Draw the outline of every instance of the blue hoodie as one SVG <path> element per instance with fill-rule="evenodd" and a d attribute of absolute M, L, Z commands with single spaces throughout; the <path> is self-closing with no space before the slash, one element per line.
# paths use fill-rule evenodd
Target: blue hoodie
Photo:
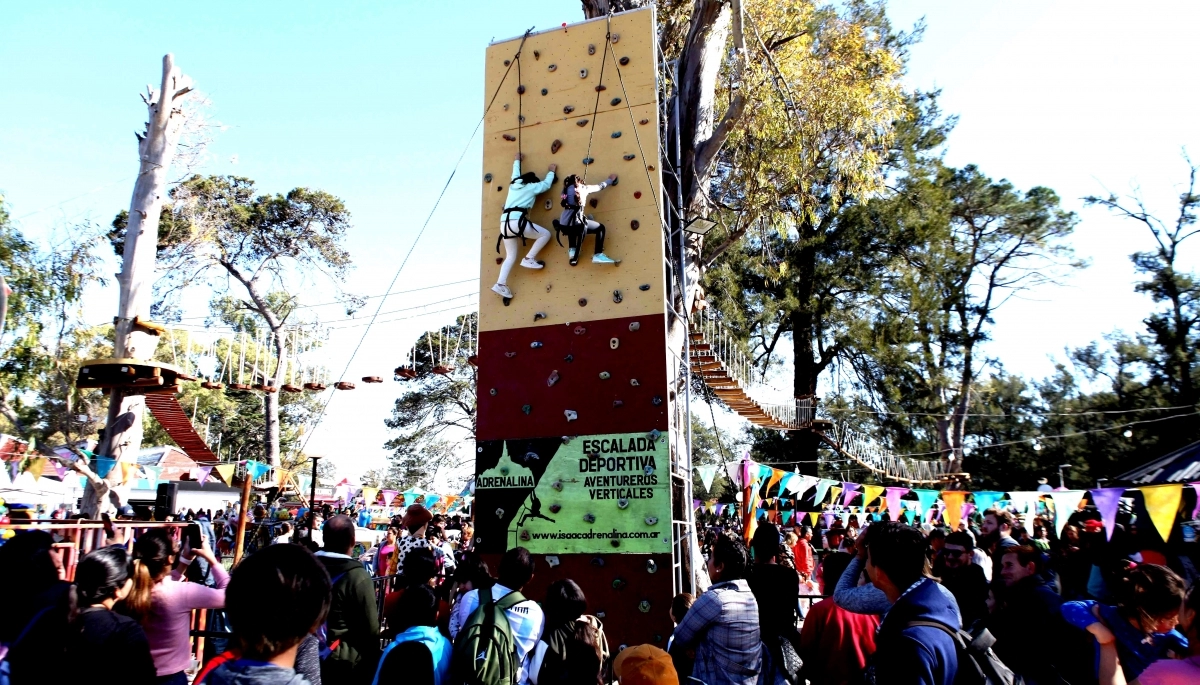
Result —
<path fill-rule="evenodd" d="M 954 640 L 944 631 L 937 628 L 924 626 L 908 627 L 909 623 L 915 621 L 937 622 L 955 631 L 961 628 L 958 610 L 952 597 L 948 598 L 933 580 L 922 579 L 903 594 L 886 614 L 876 636 L 876 651 L 872 659 L 872 669 L 876 685 L 953 685 L 957 671 L 957 652 Z"/>

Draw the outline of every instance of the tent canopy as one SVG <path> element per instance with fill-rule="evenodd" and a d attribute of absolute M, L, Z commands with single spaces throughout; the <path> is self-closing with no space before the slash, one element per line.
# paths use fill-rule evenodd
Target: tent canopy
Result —
<path fill-rule="evenodd" d="M 1200 479 L 1200 442 L 1196 442 L 1118 476 L 1115 480 L 1140 485 L 1181 482 Z"/>

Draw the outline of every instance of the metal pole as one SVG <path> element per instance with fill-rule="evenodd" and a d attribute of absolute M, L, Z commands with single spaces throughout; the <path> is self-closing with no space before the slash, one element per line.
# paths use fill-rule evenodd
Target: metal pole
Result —
<path fill-rule="evenodd" d="M 684 335 L 683 360 L 685 386 L 684 391 L 684 426 L 683 431 L 685 438 L 684 482 L 685 498 L 689 535 L 697 535 L 695 523 L 695 513 L 691 506 L 694 495 L 691 472 L 692 450 L 692 433 L 690 427 L 690 337 L 687 286 L 683 197 L 682 181 L 679 86 L 679 62 L 675 63 L 675 91 L 673 113 L 675 133 L 674 165 L 676 178 L 676 199 L 677 203 L 676 220 L 679 233 L 679 271 L 681 311 L 676 313 L 683 316 Z M 688 541 L 686 553 L 689 560 L 689 576 L 685 585 L 689 590 L 694 592 L 697 560 L 692 553 L 695 546 Z"/>
<path fill-rule="evenodd" d="M 309 457 L 312 461 L 309 507 L 309 537 L 311 540 L 315 524 L 315 492 L 317 488 L 317 469 L 319 457 Z"/>

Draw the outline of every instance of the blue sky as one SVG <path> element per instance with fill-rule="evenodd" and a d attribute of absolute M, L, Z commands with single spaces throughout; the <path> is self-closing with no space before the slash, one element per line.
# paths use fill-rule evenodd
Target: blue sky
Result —
<path fill-rule="evenodd" d="M 161 56 L 168 51 L 213 102 L 209 114 L 218 123 L 203 173 L 234 173 L 255 179 L 263 191 L 282 192 L 298 185 L 324 189 L 346 200 L 355 225 L 347 243 L 357 265 L 346 288 L 361 295 L 383 292 L 471 134 L 483 108 L 483 50 L 489 41 L 582 18 L 575 0 L 529 0 L 519 3 L 448 2 L 416 3 L 209 2 L 197 7 L 143 3 L 38 2 L 10 4 L 0 25 L 0 63 L 6 66 L 0 94 L 0 190 L 22 229 L 47 242 L 82 221 L 104 225 L 127 204 L 137 163 L 133 132 L 141 129 L 146 110 L 137 95 L 146 83 L 157 83 Z M 1129 253 L 1150 245 L 1140 228 L 1081 207 L 1082 195 L 1142 187 L 1151 207 L 1168 216 L 1185 171 L 1179 152 L 1184 145 L 1198 151 L 1192 27 L 1200 24 L 1200 6 L 1188 3 L 1035 2 L 975 3 L 914 1 L 889 4 L 898 26 L 926 18 L 925 40 L 911 51 L 910 85 L 943 89 L 942 107 L 961 118 L 946 154 L 950 164 L 972 163 L 1023 188 L 1046 184 L 1082 217 L 1073 246 L 1092 265 L 1055 287 L 1042 288 L 1002 309 L 989 351 L 1014 372 L 1040 377 L 1052 371 L 1052 357 L 1118 328 L 1135 330 L 1150 305 L 1133 291 Z M 476 140 L 396 287 L 405 290 L 475 277 L 481 144 Z M 397 388 L 387 383 L 336 396 L 310 447 L 334 458 L 348 476 L 383 462 L 384 420 Z M 384 311 L 458 297 L 429 311 L 459 305 L 460 310 L 376 326 L 346 376 L 389 375 L 417 334 L 471 308 L 473 284 L 467 283 L 390 298 Z M 363 328 L 337 330 L 328 353 L 335 374 L 343 367 Z M 96 323 L 111 319 L 115 292 L 93 293 L 89 314 Z M 319 311 L 326 320 L 344 317 L 335 307 Z M 329 293 L 313 290 L 308 301 L 325 301 Z M 1194 246 L 1184 257 L 1195 266 Z"/>

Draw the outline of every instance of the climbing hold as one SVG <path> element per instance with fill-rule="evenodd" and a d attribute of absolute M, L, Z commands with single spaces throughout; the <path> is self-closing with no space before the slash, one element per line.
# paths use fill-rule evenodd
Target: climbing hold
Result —
<path fill-rule="evenodd" d="M 526 120 L 524 116 L 525 115 L 519 115 L 518 120 L 519 118 L 519 122 L 523 124 Z"/>
<path fill-rule="evenodd" d="M 550 375 L 547 380 L 547 386 L 551 387 L 560 380 L 560 376 L 556 369 Z"/>
<path fill-rule="evenodd" d="M 569 105 L 565 106 L 564 106 L 563 110 L 564 114 L 568 114 L 572 113 L 575 109 L 573 106 Z"/>
<path fill-rule="evenodd" d="M 614 179 L 610 185 L 613 186 L 615 186 L 619 184 L 619 177 L 618 179 Z"/>
<path fill-rule="evenodd" d="M 591 562 L 592 565 L 601 568 L 605 566 L 605 562 L 604 558 L 600 557 L 594 557 Z"/>
<path fill-rule="evenodd" d="M 551 149 L 551 154 L 556 154 L 559 149 L 561 149 L 562 145 L 562 141 L 557 139 L 552 142 Z"/>
<path fill-rule="evenodd" d="M 509 358 L 511 358 L 515 357 L 517 353 L 515 352 L 505 352 L 505 356 Z"/>
<path fill-rule="evenodd" d="M 549 509 L 551 513 L 556 513 L 561 510 L 561 505 L 557 503 L 556 503 L 549 505 Z"/>
<path fill-rule="evenodd" d="M 498 193 L 499 192 L 503 190 L 503 185 L 497 185 L 496 189 Z"/>
<path fill-rule="evenodd" d="M 509 105 L 510 104 L 506 103 L 503 106 L 503 110 L 506 111 L 509 109 Z"/>
<path fill-rule="evenodd" d="M 579 298 L 578 303 L 580 307 L 585 307 L 587 304 L 587 299 L 585 298 Z"/>
<path fill-rule="evenodd" d="M 503 139 L 507 141 L 514 142 L 516 141 L 516 137 L 510 134 L 503 134 Z"/>
<path fill-rule="evenodd" d="M 599 378 L 602 380 L 607 380 L 612 377 L 610 373 L 606 371 L 603 371 L 599 373 Z"/>
<path fill-rule="evenodd" d="M 615 578 L 612 582 L 613 589 L 618 590 L 622 590 L 627 584 L 625 580 L 620 578 Z"/>
<path fill-rule="evenodd" d="M 663 400 L 661 396 L 654 396 L 652 400 L 652 404 L 655 406 L 659 406 L 662 404 Z"/>
<path fill-rule="evenodd" d="M 562 436 L 561 440 L 562 444 L 569 444 L 572 438 L 568 436 Z"/>
<path fill-rule="evenodd" d="M 643 119 L 638 122 L 642 125 L 646 125 L 649 123 L 649 119 Z"/>
<path fill-rule="evenodd" d="M 588 119 L 582 119 L 578 121 L 577 120 L 576 125 L 580 127 L 583 127 L 587 125 L 589 121 Z"/>
<path fill-rule="evenodd" d="M 610 136 L 611 138 L 616 139 L 621 137 L 622 133 L 621 131 L 614 131 Z"/>
<path fill-rule="evenodd" d="M 540 52 L 535 50 L 533 53 L 535 60 L 539 60 L 540 58 Z"/>
<path fill-rule="evenodd" d="M 623 300 L 622 294 L 620 290 L 613 290 L 613 299 L 614 303 L 621 303 Z"/>
<path fill-rule="evenodd" d="M 630 225 L 631 229 L 637 231 L 640 226 L 640 222 L 636 219 L 631 221 Z"/>
<path fill-rule="evenodd" d="M 626 161 L 630 161 L 636 158 L 636 154 L 627 154 L 622 157 Z"/>
<path fill-rule="evenodd" d="M 620 546 L 620 540 L 615 538 L 614 538 L 610 540 L 610 542 L 611 546 L 615 548 Z"/>
<path fill-rule="evenodd" d="M 488 393 L 492 396 L 496 396 L 497 394 L 497 389 L 495 388 L 491 388 Z"/>
<path fill-rule="evenodd" d="M 564 356 L 564 361 L 568 362 L 569 363 L 573 362 L 573 355 L 568 354 L 565 358 Z"/>
<path fill-rule="evenodd" d="M 648 171 L 654 171 L 655 169 L 656 168 L 652 165 L 647 165 L 647 167 L 646 167 Z"/>
<path fill-rule="evenodd" d="M 615 408 L 619 408 L 623 406 L 623 401 L 619 400 L 614 400 L 613 403 L 613 407 Z"/>
<path fill-rule="evenodd" d="M 594 44 L 589 44 L 588 47 L 588 54 L 590 55 L 594 55 L 596 50 L 596 48 Z"/>
<path fill-rule="evenodd" d="M 554 490 L 562 492 L 563 488 L 563 485 L 561 480 L 556 480 L 550 485 Z"/>
<path fill-rule="evenodd" d="M 585 165 L 589 165 L 593 163 L 594 159 L 590 157 L 585 157 L 581 162 Z"/>
<path fill-rule="evenodd" d="M 575 420 L 579 417 L 576 411 L 570 410 L 564 410 L 564 415 L 569 423 L 570 422 Z"/>
<path fill-rule="evenodd" d="M 536 461 L 540 459 L 539 455 L 535 452 L 530 451 L 525 454 L 525 461 Z"/>
<path fill-rule="evenodd" d="M 553 285 L 548 283 L 546 287 L 546 292 L 550 292 Z"/>
<path fill-rule="evenodd" d="M 619 509 L 626 509 L 629 505 L 629 500 L 626 498 L 619 498 L 617 502 Z"/>
<path fill-rule="evenodd" d="M 658 522 L 658 518 L 653 516 L 649 516 L 644 519 L 646 524 L 650 526 L 655 526 Z"/>
<path fill-rule="evenodd" d="M 518 94 L 524 94 L 525 90 L 525 86 L 523 85 L 519 85 L 517 89 Z"/>
<path fill-rule="evenodd" d="M 594 523 L 596 519 L 595 515 L 591 513 L 587 513 L 583 516 L 583 520 L 588 523 Z"/>
<path fill-rule="evenodd" d="M 635 191 L 634 194 L 634 198 L 639 200 L 642 194 L 640 191 Z"/>
<path fill-rule="evenodd" d="M 646 564 L 646 568 L 647 572 L 652 574 L 657 572 L 658 569 L 656 561 L 653 559 L 648 559 Z M 656 524 L 657 520 L 655 517 L 648 517 L 647 520 L 648 524 L 652 518 Z"/>
<path fill-rule="evenodd" d="M 522 406 L 522 411 L 528 416 L 531 412 L 531 405 L 527 404 Z"/>
<path fill-rule="evenodd" d="M 510 306 L 512 299 L 513 298 L 505 297 L 503 299 L 502 297 L 503 305 L 504 307 Z"/>
<path fill-rule="evenodd" d="M 504 66 L 508 67 L 511 63 L 511 60 L 505 60 L 504 62 Z"/>
<path fill-rule="evenodd" d="M 579 325 L 574 328 L 574 334 L 581 335 L 585 334 L 587 329 L 583 325 Z"/>
<path fill-rule="evenodd" d="M 556 64 L 551 64 L 549 65 L 548 66 L 548 71 L 552 72 L 556 70 L 557 67 Z"/>
<path fill-rule="evenodd" d="M 558 556 L 554 555 L 546 555 L 546 561 L 547 565 L 552 568 L 557 567 L 561 563 Z"/>
<path fill-rule="evenodd" d="M 651 609 L 651 603 L 647 600 L 642 600 L 638 606 L 639 611 L 643 613 L 649 613 Z"/>
<path fill-rule="evenodd" d="M 602 85 L 598 85 L 594 88 L 596 92 L 602 92 L 606 90 L 606 86 Z"/>
<path fill-rule="evenodd" d="M 620 38 L 620 34 L 616 33 L 612 33 L 610 37 L 612 45 L 618 43 Z"/>
<path fill-rule="evenodd" d="M 497 508 L 495 511 L 495 515 L 499 518 L 503 518 L 505 512 L 503 508 Z"/>
<path fill-rule="evenodd" d="M 640 328 L 640 322 L 635 321 L 630 323 L 628 327 L 630 331 L 638 331 Z"/>
<path fill-rule="evenodd" d="M 547 315 L 543 312 L 537 312 L 534 316 L 534 321 L 537 321 L 541 319 L 545 319 Z"/>
<path fill-rule="evenodd" d="M 510 470 L 506 467 L 502 467 L 498 470 L 500 470 L 500 474 L 503 476 L 507 476 Z"/>
<path fill-rule="evenodd" d="M 629 58 L 626 56 L 624 56 L 619 59 L 619 64 L 623 66 L 627 65 L 629 62 Z"/>
<path fill-rule="evenodd" d="M 657 440 L 661 436 L 661 432 L 657 429 L 653 429 L 646 435 L 652 440 Z"/>
<path fill-rule="evenodd" d="M 639 387 L 640 384 L 636 378 L 631 378 L 630 381 L 630 385 L 633 387 Z"/>
<path fill-rule="evenodd" d="M 621 98 L 613 98 L 610 102 L 610 106 L 615 106 L 621 103 L 622 102 Z"/>
<path fill-rule="evenodd" d="M 651 287 L 650 284 L 643 284 L 639 286 L 639 289 L 643 291 L 649 291 Z"/>
<path fill-rule="evenodd" d="M 490 172 L 485 174 L 484 178 L 485 182 L 489 183 L 493 180 L 493 176 Z"/>
<path fill-rule="evenodd" d="M 609 340 L 610 349 L 618 349 L 620 342 L 618 338 L 614 337 Z"/>
<path fill-rule="evenodd" d="M 548 89 L 544 88 L 542 88 L 540 92 L 544 96 L 548 94 Z"/>
<path fill-rule="evenodd" d="M 596 198 L 593 198 L 589 199 L 589 206 L 595 209 L 598 205 L 598 201 Z"/>
<path fill-rule="evenodd" d="M 531 348 L 536 349 L 541 348 L 544 344 L 539 341 L 533 341 L 530 345 Z"/>
<path fill-rule="evenodd" d="M 655 470 L 652 465 L 647 464 L 643 468 L 644 474 L 648 476 L 653 475 Z"/>
<path fill-rule="evenodd" d="M 588 70 L 585 68 L 579 70 L 579 77 L 582 79 L 586 78 L 588 74 Z"/>
<path fill-rule="evenodd" d="M 552 202 L 549 198 L 544 201 L 544 207 L 547 211 L 552 209 Z"/>
<path fill-rule="evenodd" d="M 522 529 L 519 536 L 522 541 L 528 541 L 532 538 L 528 530 Z"/>

